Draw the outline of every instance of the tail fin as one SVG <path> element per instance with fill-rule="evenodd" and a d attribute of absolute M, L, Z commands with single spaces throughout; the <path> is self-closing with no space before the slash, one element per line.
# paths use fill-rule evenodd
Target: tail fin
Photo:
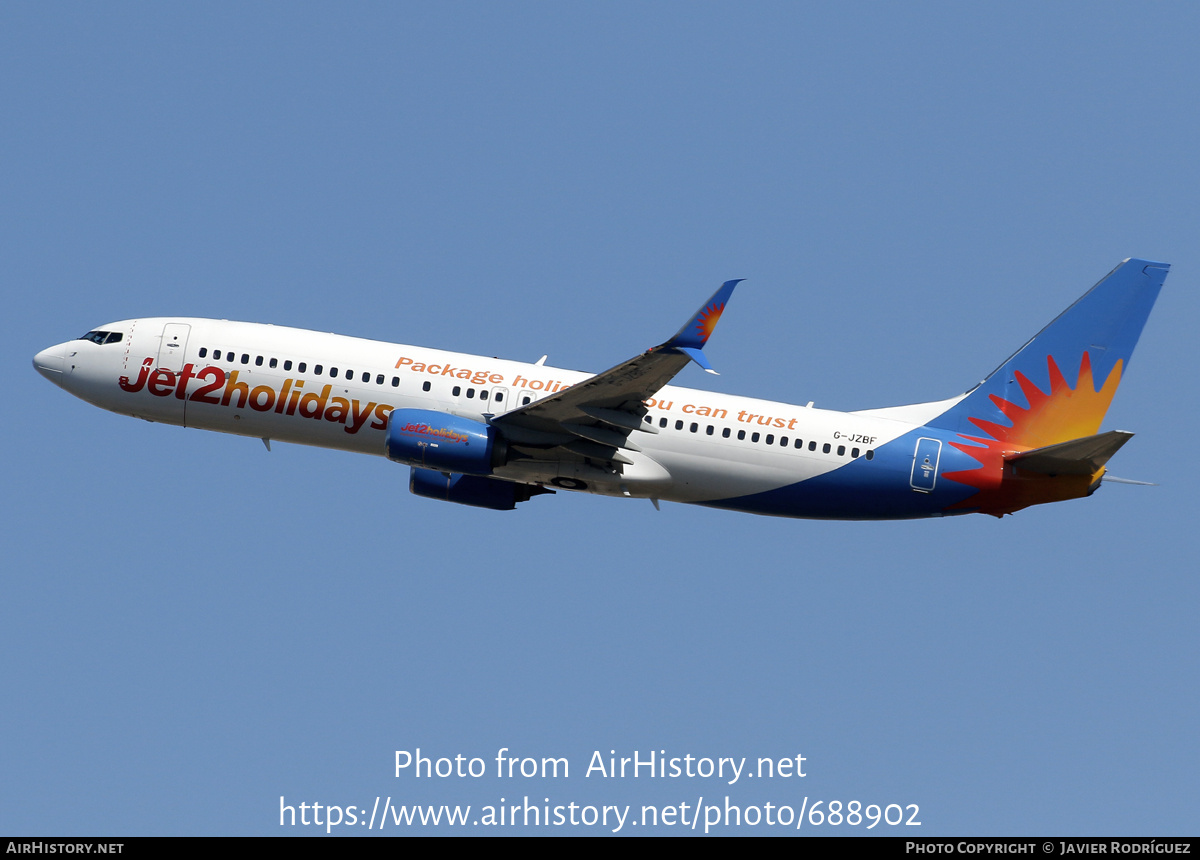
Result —
<path fill-rule="evenodd" d="M 993 439 L 1026 447 L 1038 448 L 1096 435 L 1169 269 L 1169 264 L 1133 259 L 1124 261 L 947 411 L 930 421 L 930 425 L 976 437 L 981 431 Z"/>

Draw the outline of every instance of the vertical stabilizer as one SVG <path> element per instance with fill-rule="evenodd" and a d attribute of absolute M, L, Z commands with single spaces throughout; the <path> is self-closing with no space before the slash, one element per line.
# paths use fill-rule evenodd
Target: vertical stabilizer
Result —
<path fill-rule="evenodd" d="M 928 424 L 972 437 L 984 437 L 1030 449 L 1096 435 L 1169 269 L 1168 264 L 1128 258 L 1082 296 L 956 404 Z"/>

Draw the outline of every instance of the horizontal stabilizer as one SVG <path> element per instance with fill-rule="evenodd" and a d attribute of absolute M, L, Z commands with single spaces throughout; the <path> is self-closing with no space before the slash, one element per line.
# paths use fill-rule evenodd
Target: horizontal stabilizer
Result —
<path fill-rule="evenodd" d="M 1006 456 L 1006 461 L 1026 470 L 1053 475 L 1092 475 L 1102 468 L 1108 461 L 1134 434 L 1127 431 L 1115 430 Z"/>

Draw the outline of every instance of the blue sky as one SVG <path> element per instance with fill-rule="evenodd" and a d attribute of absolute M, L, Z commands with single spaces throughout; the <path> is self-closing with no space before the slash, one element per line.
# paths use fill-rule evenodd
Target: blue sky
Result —
<path fill-rule="evenodd" d="M 0 236 L 10 333 L 1 344 L 7 395 L 1 642 L 0 832 L 75 835 L 300 833 L 279 826 L 279 801 L 370 806 L 378 795 L 400 803 L 654 804 L 843 802 L 919 804 L 921 827 L 875 827 L 892 835 L 1193 833 L 1196 829 L 1198 672 L 1193 368 L 1200 134 L 1196 10 L 1182 4 L 601 4 L 362 4 L 347 8 L 306 4 L 7 4 L 0 11 Z M 792 521 L 558 493 L 500 514 L 411 497 L 405 469 L 384 460 L 148 424 L 95 409 L 44 382 L 29 365 L 34 352 L 117 318 L 184 314 L 268 322 L 600 371 L 669 336 L 724 279 L 746 277 L 706 351 L 721 377 L 684 370 L 680 384 L 845 410 L 938 399 L 967 389 L 1126 256 L 1165 260 L 1174 267 L 1104 427 L 1137 432 L 1110 468 L 1159 487 L 1106 486 L 1091 499 L 992 517 L 896 524 Z M 593 752 L 806 759 L 803 780 L 603 779 L 583 775 Z M 392 776 L 396 749 L 436 755 L 567 757 L 568 779 L 416 779 Z"/>

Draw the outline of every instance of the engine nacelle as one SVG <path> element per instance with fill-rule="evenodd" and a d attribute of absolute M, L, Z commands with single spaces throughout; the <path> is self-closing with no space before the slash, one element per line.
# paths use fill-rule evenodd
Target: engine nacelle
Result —
<path fill-rule="evenodd" d="M 461 504 L 498 510 L 513 510 L 518 502 L 526 501 L 533 495 L 554 492 L 540 488 L 491 478 L 460 474 L 449 474 L 438 471 L 413 467 L 411 471 L 410 491 L 419 496 L 443 500 Z"/>
<path fill-rule="evenodd" d="M 506 459 L 506 445 L 491 426 L 472 420 L 436 411 L 413 409 L 396 409 L 390 413 L 386 442 L 386 456 L 395 461 L 422 468 L 476 475 L 488 475 Z"/>

